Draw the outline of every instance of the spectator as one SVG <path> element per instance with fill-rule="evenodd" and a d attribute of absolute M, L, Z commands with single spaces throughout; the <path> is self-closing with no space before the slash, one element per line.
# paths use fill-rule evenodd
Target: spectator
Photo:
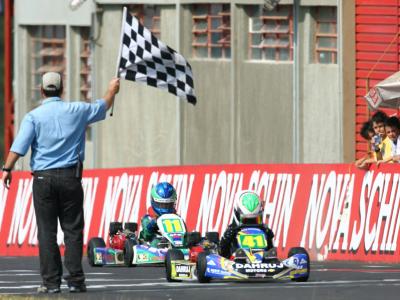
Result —
<path fill-rule="evenodd" d="M 366 141 L 370 142 L 372 138 L 373 136 L 374 138 L 375 133 L 372 125 L 372 121 L 370 120 L 365 122 L 364 122 L 361 128 L 360 133 L 361 137 L 363 137 Z"/>
<path fill-rule="evenodd" d="M 389 118 L 388 118 L 385 123 L 385 130 L 387 137 L 391 143 L 390 148 L 391 146 L 391 153 L 387 155 L 386 154 L 384 159 L 378 161 L 377 164 L 398 161 L 398 160 L 400 153 L 400 122 L 398 118 L 394 116 Z"/>
<path fill-rule="evenodd" d="M 373 148 L 375 161 L 381 160 L 385 158 L 385 153 L 391 153 L 391 144 L 389 139 L 387 139 L 385 129 L 385 123 L 388 117 L 383 111 L 378 111 L 372 116 L 371 120 L 373 129 L 374 129 L 375 135 L 372 139 L 372 143 L 371 143 Z"/>
<path fill-rule="evenodd" d="M 371 142 L 373 137 L 375 136 L 375 133 L 372 126 L 372 121 L 367 121 L 363 123 L 363 124 L 360 131 L 360 136 L 368 142 L 369 149 L 370 147 L 371 149 L 372 143 Z M 355 165 L 360 168 L 362 167 L 364 168 L 370 165 L 365 164 L 364 166 L 364 162 L 369 159 L 373 159 L 374 162 L 373 155 L 374 151 L 372 150 L 373 151 L 368 151 L 363 157 L 357 160 L 356 159 Z"/>
<path fill-rule="evenodd" d="M 360 161 L 356 161 L 357 167 L 364 169 L 368 169 L 371 163 L 375 163 L 378 161 L 382 160 L 384 156 L 386 151 L 391 147 L 387 145 L 388 141 L 390 144 L 390 140 L 386 140 L 385 123 L 388 117 L 385 113 L 381 111 L 377 111 L 371 118 L 370 122 L 372 123 L 372 127 L 374 131 L 374 135 L 371 139 L 370 143 L 372 155 Z"/>

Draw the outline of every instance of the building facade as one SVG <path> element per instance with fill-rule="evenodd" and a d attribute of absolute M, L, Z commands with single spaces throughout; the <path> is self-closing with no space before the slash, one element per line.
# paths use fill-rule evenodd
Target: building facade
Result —
<path fill-rule="evenodd" d="M 358 158 L 364 155 L 368 148 L 367 142 L 358 134 L 363 122 L 367 121 L 373 112 L 368 107 L 364 97 L 368 90 L 376 84 L 396 72 L 400 70 L 400 0 L 357 0 L 356 3 L 356 126 L 356 155 Z M 395 115 L 399 116 L 399 110 L 389 109 L 383 109 L 389 115 Z"/>
<path fill-rule="evenodd" d="M 263 0 L 209 0 L 204 2 L 185 0 L 148 0 L 136 1 L 86 0 L 78 7 L 70 8 L 71 1 L 37 0 L 14 0 L 14 71 L 13 86 L 15 109 L 15 131 L 26 113 L 40 103 L 40 78 L 45 71 L 57 71 L 63 74 L 65 82 L 64 99 L 91 101 L 102 96 L 110 79 L 115 76 L 120 39 L 122 9 L 123 5 L 160 39 L 185 56 L 192 66 L 198 104 L 194 106 L 178 99 L 164 91 L 133 82 L 123 81 L 115 102 L 114 115 L 87 129 L 86 168 L 239 163 L 335 163 L 352 161 L 355 156 L 355 46 L 355 0 L 282 0 L 273 11 L 263 9 Z M 28 158 L 22 160 L 18 168 L 29 169 Z"/>

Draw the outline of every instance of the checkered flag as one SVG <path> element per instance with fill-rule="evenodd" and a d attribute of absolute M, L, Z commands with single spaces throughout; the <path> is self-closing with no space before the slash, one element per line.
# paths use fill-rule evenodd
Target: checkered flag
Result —
<path fill-rule="evenodd" d="M 146 83 L 148 85 L 162 89 L 166 89 L 171 93 L 179 97 L 185 97 L 191 104 L 196 104 L 196 97 L 194 93 L 194 87 L 192 71 L 190 65 L 183 56 L 159 40 L 133 16 L 128 13 L 126 7 L 124 7 L 121 36 L 120 56 L 118 60 L 118 68 L 117 73 L 119 77 L 128 80 Z"/>

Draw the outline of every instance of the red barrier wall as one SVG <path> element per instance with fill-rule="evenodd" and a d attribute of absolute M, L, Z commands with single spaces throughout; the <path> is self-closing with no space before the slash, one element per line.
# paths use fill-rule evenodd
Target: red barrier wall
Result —
<path fill-rule="evenodd" d="M 178 195 L 177 210 L 186 220 L 189 230 L 208 231 L 223 231 L 230 221 L 235 193 L 241 189 L 253 189 L 260 193 L 265 202 L 264 216 L 265 222 L 275 231 L 275 243 L 281 256 L 285 256 L 291 246 L 301 246 L 309 250 L 312 260 L 347 260 L 400 262 L 399 238 L 400 220 L 400 178 L 397 165 L 387 165 L 365 172 L 348 165 L 233 165 L 111 169 L 88 170 L 84 172 L 83 185 L 85 193 L 85 225 L 84 238 L 86 244 L 90 237 L 97 236 L 107 237 L 109 221 L 137 222 L 145 212 L 149 202 L 148 196 L 151 185 L 159 181 L 169 181 L 176 187 Z M 37 255 L 37 233 L 31 193 L 32 178 L 29 172 L 15 172 L 10 190 L 0 187 L 0 255 Z M 62 233 L 59 232 L 59 242 L 62 243 Z"/>

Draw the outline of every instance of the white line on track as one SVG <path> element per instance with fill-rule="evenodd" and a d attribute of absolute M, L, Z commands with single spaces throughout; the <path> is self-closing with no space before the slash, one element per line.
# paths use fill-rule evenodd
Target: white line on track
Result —
<path fill-rule="evenodd" d="M 181 287 L 179 288 L 185 287 L 189 287 L 204 286 L 204 285 L 197 283 L 189 283 L 173 282 L 169 282 L 157 283 L 150 282 L 146 283 L 126 284 L 116 284 L 96 285 L 88 285 L 88 288 L 92 288 L 97 289 L 112 287 L 141 287 L 152 286 L 156 286 L 161 287 L 159 286 L 168 287 Z M 217 283 L 212 283 L 212 286 L 218 287 L 221 286 L 225 286 L 229 284 L 228 282 L 221 282 Z"/>
<path fill-rule="evenodd" d="M 112 291 L 116 293 L 139 292 L 166 292 L 167 290 L 174 291 L 182 291 L 182 289 L 193 290 L 222 290 L 269 289 L 275 289 L 324 288 L 340 287 L 347 288 L 365 286 L 389 287 L 394 286 L 397 288 L 400 284 L 400 279 L 388 279 L 386 280 L 376 281 L 372 280 L 348 281 L 342 281 L 325 282 L 327 281 L 317 282 L 295 283 L 290 282 L 285 284 L 281 282 L 279 283 L 267 282 L 261 285 L 247 284 L 242 282 L 241 284 L 232 284 L 232 282 L 223 282 L 207 284 L 191 283 L 170 283 L 166 282 L 162 284 L 156 283 L 119 284 L 95 285 L 88 285 L 89 292 L 91 290 L 113 288 L 119 288 Z M 0 287 L 0 290 L 25 290 L 37 289 L 38 285 L 21 285 L 23 286 L 9 287 Z M 14 294 L 31 294 L 32 291 L 27 292 L 13 293 Z M 10 292 L 0 292 L 0 294 L 10 294 Z M 66 288 L 66 285 L 62 285 L 61 289 Z M 138 289 L 135 287 L 143 287 L 142 289 Z M 152 287 L 148 289 L 144 287 Z"/>
<path fill-rule="evenodd" d="M 394 266 L 392 265 L 363 265 L 360 267 L 371 268 L 390 268 Z"/>
<path fill-rule="evenodd" d="M 18 276 L 40 276 L 40 274 L 38 273 L 16 273 L 14 274 L 0 274 L 1 277 Z"/>
<path fill-rule="evenodd" d="M 86 282 L 99 282 L 104 281 L 102 282 L 107 282 L 114 281 L 112 282 L 127 281 L 149 281 L 151 280 L 153 282 L 166 282 L 166 280 L 165 278 L 155 279 L 149 279 L 129 278 L 121 279 L 103 278 L 86 278 Z"/>
<path fill-rule="evenodd" d="M 142 279 L 132 278 L 133 279 L 126 278 L 122 279 L 102 278 L 86 278 L 86 282 L 132 282 L 145 281 L 149 281 L 149 279 Z M 0 284 L 21 284 L 21 280 L 15 281 L 17 280 L 9 280 L 7 281 L 0 281 Z M 26 281 L 28 280 L 23 280 L 23 284 L 30 283 L 38 283 L 38 284 L 42 283 L 42 280 L 32 280 Z M 152 282 L 166 282 L 166 281 L 165 277 L 164 279 L 151 279 Z"/>
<path fill-rule="evenodd" d="M 23 273 L 30 272 L 37 272 L 37 270 L 18 270 L 15 269 L 11 270 L 0 270 L 0 273 L 12 273 L 25 272 Z"/>
<path fill-rule="evenodd" d="M 350 284 L 352 285 L 344 284 L 340 284 L 332 286 L 326 285 L 319 285 L 321 286 L 312 285 L 306 286 L 301 284 L 283 285 L 280 284 L 276 285 L 267 285 L 259 286 L 249 285 L 219 286 L 215 286 L 215 284 L 206 285 L 202 285 L 198 284 L 200 285 L 190 287 L 189 290 L 233 290 L 239 290 L 252 289 L 250 290 L 259 289 L 297 289 L 304 288 L 308 289 L 313 288 L 311 289 L 324 288 L 333 288 L 331 287 L 340 288 L 345 288 L 360 287 L 360 284 Z M 171 287 L 167 289 L 163 288 L 141 289 L 127 290 L 118 290 L 117 293 L 140 292 L 165 292 L 169 290 L 172 291 L 182 291 L 182 286 L 178 286 L 174 287 Z M 381 283 L 376 285 L 381 287 L 400 286 L 400 284 L 385 284 Z"/>
<path fill-rule="evenodd" d="M 31 289 L 38 288 L 38 285 L 19 285 L 21 286 L 16 286 L 0 287 L 0 289 L 4 289 L 2 290 L 7 289 Z"/>

